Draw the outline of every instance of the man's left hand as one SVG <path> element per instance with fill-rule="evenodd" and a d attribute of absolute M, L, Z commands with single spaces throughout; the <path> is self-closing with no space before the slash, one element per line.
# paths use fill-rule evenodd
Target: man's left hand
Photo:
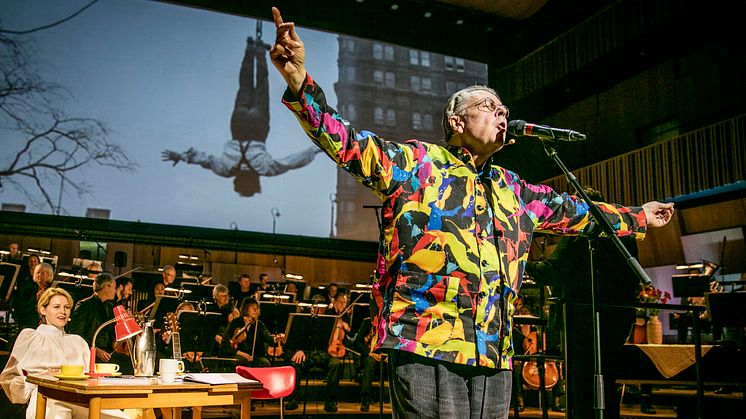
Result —
<path fill-rule="evenodd" d="M 663 227 L 671 220 L 674 212 L 674 203 L 663 203 L 655 201 L 651 201 L 642 206 L 647 219 L 647 225 L 652 228 Z"/>

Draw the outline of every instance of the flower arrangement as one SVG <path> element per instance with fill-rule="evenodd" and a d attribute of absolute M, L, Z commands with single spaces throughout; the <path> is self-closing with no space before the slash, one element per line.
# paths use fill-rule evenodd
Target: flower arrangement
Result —
<path fill-rule="evenodd" d="M 643 285 L 640 290 L 637 297 L 638 301 L 642 303 L 655 303 L 666 304 L 671 298 L 671 294 L 667 291 L 663 291 L 649 284 L 647 285 Z M 658 315 L 661 310 L 652 308 L 648 310 L 648 314 L 652 316 L 653 315 Z M 643 311 L 645 309 L 637 309 Z"/>

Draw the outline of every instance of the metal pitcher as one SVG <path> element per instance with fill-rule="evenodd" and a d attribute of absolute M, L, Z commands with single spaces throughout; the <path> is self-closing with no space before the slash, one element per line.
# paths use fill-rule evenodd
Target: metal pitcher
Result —
<path fill-rule="evenodd" d="M 132 353 L 132 357 L 135 376 L 155 376 L 156 344 L 153 328 L 153 320 L 145 322 L 142 326 L 142 333 L 136 336 L 134 350 Z"/>

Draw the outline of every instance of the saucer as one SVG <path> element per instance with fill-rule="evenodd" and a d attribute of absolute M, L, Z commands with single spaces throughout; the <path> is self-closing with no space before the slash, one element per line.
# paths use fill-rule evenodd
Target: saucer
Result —
<path fill-rule="evenodd" d="M 75 376 L 70 375 L 54 374 L 54 377 L 65 380 L 80 380 L 87 379 L 90 377 L 89 376 L 85 374 L 81 375 L 73 375 Z"/>
<path fill-rule="evenodd" d="M 89 376 L 94 378 L 111 377 L 121 376 L 123 374 L 120 372 L 115 372 L 111 373 L 88 373 Z"/>

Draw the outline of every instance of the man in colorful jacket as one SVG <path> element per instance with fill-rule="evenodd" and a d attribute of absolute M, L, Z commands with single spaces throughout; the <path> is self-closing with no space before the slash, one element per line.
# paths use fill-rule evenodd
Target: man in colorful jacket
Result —
<path fill-rule="evenodd" d="M 289 86 L 282 100 L 294 112 L 308 136 L 341 167 L 374 192 L 383 201 L 380 251 L 377 262 L 378 279 L 373 288 L 373 349 L 389 351 L 392 408 L 396 417 L 474 417 L 507 418 L 511 387 L 512 348 L 511 329 L 513 302 L 520 288 L 533 231 L 578 235 L 589 222 L 588 204 L 573 196 L 555 193 L 550 187 L 525 183 L 516 174 L 491 162 L 491 156 L 505 145 L 508 110 L 492 88 L 474 85 L 454 94 L 445 106 L 443 118 L 446 146 L 411 140 L 403 144 L 387 141 L 368 131 L 356 131 L 327 104 L 322 90 L 306 72 L 304 47 L 292 23 L 284 23 L 278 9 L 272 8 L 278 36 L 269 56 Z M 637 208 L 600 203 L 601 210 L 621 236 L 632 235 L 643 238 L 647 227 L 664 226 L 672 216 L 674 205 L 652 202 Z"/>

